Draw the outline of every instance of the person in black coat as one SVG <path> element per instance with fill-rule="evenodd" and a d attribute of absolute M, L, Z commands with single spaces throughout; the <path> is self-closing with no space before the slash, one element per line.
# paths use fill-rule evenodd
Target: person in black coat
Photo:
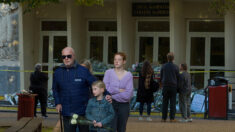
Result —
<path fill-rule="evenodd" d="M 160 73 L 160 80 L 162 84 L 162 93 L 163 97 L 162 110 L 162 122 L 166 122 L 166 121 L 168 114 L 168 104 L 170 104 L 170 122 L 175 122 L 178 120 L 175 120 L 176 106 L 176 96 L 178 87 L 179 75 L 179 69 L 177 65 L 173 63 L 174 59 L 174 54 L 173 52 L 169 52 L 167 55 L 168 62 L 162 66 Z"/>
<path fill-rule="evenodd" d="M 148 121 L 152 121 L 151 117 L 150 119 L 151 108 L 151 104 L 154 100 L 153 92 L 157 91 L 156 86 L 157 84 L 153 79 L 154 72 L 152 68 L 150 63 L 147 61 L 146 60 L 143 64 L 143 66 L 140 73 L 139 74 L 139 81 L 137 93 L 137 102 L 140 102 L 139 113 L 140 115 L 139 120 L 143 120 L 142 113 L 143 115 L 143 109 L 145 102 L 147 105 L 147 115 L 148 115 L 147 119 Z"/>
<path fill-rule="evenodd" d="M 37 94 L 37 97 L 36 95 L 35 99 L 34 116 L 36 117 L 37 116 L 36 113 L 37 112 L 36 110 L 38 102 L 39 101 L 40 101 L 41 107 L 41 111 L 42 117 L 46 118 L 47 117 L 48 117 L 46 113 L 47 103 L 47 85 L 48 77 L 45 73 L 41 72 L 42 68 L 41 64 L 37 63 L 35 66 L 35 70 L 32 74 L 31 72 L 30 79 L 30 87 L 29 89 L 34 93 L 32 94 Z"/>

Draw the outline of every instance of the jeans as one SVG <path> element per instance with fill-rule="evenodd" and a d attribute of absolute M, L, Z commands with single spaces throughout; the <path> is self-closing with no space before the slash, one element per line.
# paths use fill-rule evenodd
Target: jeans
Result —
<path fill-rule="evenodd" d="M 190 98 L 191 93 L 186 93 L 188 94 L 179 94 L 179 102 L 180 110 L 182 114 L 182 118 L 187 119 L 185 118 L 190 118 L 191 116 L 191 111 L 190 107 L 191 103 L 191 96 Z"/>
<path fill-rule="evenodd" d="M 147 105 L 147 115 L 150 116 L 151 110 L 151 102 L 148 102 Z M 142 102 L 140 103 L 139 112 L 142 117 L 143 112 L 144 102 Z"/>
<path fill-rule="evenodd" d="M 176 107 L 176 100 L 177 88 L 175 87 L 166 86 L 164 87 L 163 88 L 163 93 L 162 91 L 163 97 L 162 112 L 162 119 L 166 120 L 167 119 L 168 109 L 168 105 L 170 102 L 170 119 L 173 120 L 175 119 Z"/>
<path fill-rule="evenodd" d="M 65 132 L 76 132 L 76 128 L 78 127 L 79 128 L 79 132 L 89 132 L 89 126 L 87 125 L 72 125 L 71 122 L 72 117 L 70 116 L 63 116 L 64 131 Z"/>

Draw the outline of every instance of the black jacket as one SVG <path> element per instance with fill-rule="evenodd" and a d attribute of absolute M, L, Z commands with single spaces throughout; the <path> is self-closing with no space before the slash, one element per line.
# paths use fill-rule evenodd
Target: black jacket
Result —
<path fill-rule="evenodd" d="M 32 73 L 31 72 L 30 79 L 30 88 L 28 88 L 34 92 L 32 93 L 41 94 L 47 94 L 47 83 L 48 77 L 45 73 L 37 71 L 36 71 Z"/>
<path fill-rule="evenodd" d="M 159 88 L 159 84 L 156 82 L 154 82 L 153 77 L 153 76 L 151 77 L 149 89 L 146 89 L 145 86 L 145 77 L 143 77 L 140 73 L 139 76 L 140 74 L 139 79 L 137 94 L 137 98 L 136 102 L 145 102 L 150 103 L 154 101 L 154 98 L 153 94 L 156 90 L 157 92 L 157 87 Z M 154 86 L 154 85 L 158 85 L 158 86 Z"/>
<path fill-rule="evenodd" d="M 172 63 L 173 62 L 169 62 L 165 64 L 164 64 L 161 69 L 160 74 L 161 74 L 160 79 L 162 83 L 163 88 L 164 87 L 169 87 L 167 86 L 174 87 L 179 87 L 177 86 L 179 79 L 179 70 L 178 66 Z"/>

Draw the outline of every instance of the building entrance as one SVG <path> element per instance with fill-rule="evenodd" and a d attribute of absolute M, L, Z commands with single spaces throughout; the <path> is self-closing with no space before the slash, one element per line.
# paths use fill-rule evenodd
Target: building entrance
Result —
<path fill-rule="evenodd" d="M 102 62 L 103 62 L 106 64 L 113 64 L 113 56 L 117 51 L 118 48 L 117 43 L 117 22 L 112 20 L 108 21 L 96 20 L 92 21 L 88 21 L 88 51 L 87 51 L 89 58 Z"/>
<path fill-rule="evenodd" d="M 66 47 L 67 47 L 67 23 L 64 21 L 42 21 L 41 26 L 40 45 L 40 51 L 39 49 L 40 54 L 39 58 L 41 63 L 42 61 L 43 71 L 49 71 L 48 78 L 49 76 L 48 85 L 48 89 L 49 91 L 51 87 L 52 89 L 52 84 L 53 76 L 52 72 L 54 68 L 55 68 L 63 63 L 61 57 L 61 50 Z"/>
<path fill-rule="evenodd" d="M 224 29 L 224 25 L 223 21 L 189 21 L 188 34 L 187 46 L 186 55 L 187 64 L 188 64 L 191 71 L 197 71 L 194 73 L 192 73 L 192 86 L 198 89 L 205 88 L 208 84 L 207 80 L 216 76 L 224 76 L 224 72 L 217 72 L 215 71 L 221 70 L 223 71 L 225 67 L 225 54 Z M 203 72 L 196 72 L 198 71 L 205 71 Z"/>

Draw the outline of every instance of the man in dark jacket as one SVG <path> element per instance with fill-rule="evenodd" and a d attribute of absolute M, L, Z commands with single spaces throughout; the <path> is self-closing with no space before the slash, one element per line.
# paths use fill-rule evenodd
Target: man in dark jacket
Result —
<path fill-rule="evenodd" d="M 161 75 L 160 78 L 162 84 L 163 90 L 162 94 L 163 94 L 162 114 L 162 122 L 166 122 L 168 110 L 168 104 L 170 100 L 170 120 L 171 122 L 175 122 L 176 103 L 177 85 L 179 78 L 179 70 L 178 66 L 173 63 L 174 58 L 174 54 L 171 52 L 167 54 L 168 63 L 164 64 L 161 69 L 160 74 Z"/>
<path fill-rule="evenodd" d="M 41 68 L 41 64 L 37 63 L 35 66 L 35 72 L 31 73 L 30 78 L 30 88 L 29 88 L 34 94 L 38 94 L 37 95 L 35 98 L 34 117 L 35 116 L 36 118 L 37 114 L 36 116 L 37 111 L 36 110 L 38 102 L 38 100 L 40 101 L 41 109 L 41 113 L 43 118 L 49 117 L 46 115 L 47 99 L 47 85 L 48 77 L 45 73 L 41 72 L 42 66 Z"/>
<path fill-rule="evenodd" d="M 95 77 L 90 73 L 88 69 L 78 64 L 75 60 L 75 55 L 74 51 L 71 47 L 67 47 L 62 50 L 62 55 L 63 63 L 60 67 L 55 70 L 53 78 L 53 95 L 55 99 L 56 110 L 59 112 L 62 112 L 63 117 L 64 129 L 65 132 L 75 132 L 77 127 L 77 125 L 73 125 L 70 123 L 72 114 L 77 114 L 80 116 L 85 116 L 85 112 L 89 97 L 89 88 L 94 81 L 95 81 Z M 84 125 L 78 125 L 79 131 L 80 132 L 88 132 L 89 130 L 88 126 Z"/>

